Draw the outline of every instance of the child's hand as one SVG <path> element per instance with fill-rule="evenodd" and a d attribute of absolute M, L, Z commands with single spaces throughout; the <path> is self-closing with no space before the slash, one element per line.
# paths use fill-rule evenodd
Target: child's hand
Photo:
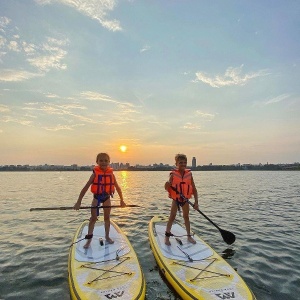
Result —
<path fill-rule="evenodd" d="M 167 192 L 171 186 L 171 183 L 168 181 L 166 182 L 164 187 Z"/>
<path fill-rule="evenodd" d="M 73 207 L 74 210 L 79 210 L 81 205 L 81 203 L 80 202 L 76 202 L 74 206 Z"/>
<path fill-rule="evenodd" d="M 196 211 L 197 209 L 198 211 L 199 207 L 198 203 L 194 203 L 193 207 Z"/>
<path fill-rule="evenodd" d="M 120 200 L 120 205 L 121 207 L 125 207 L 126 205 L 126 203 L 122 200 Z"/>

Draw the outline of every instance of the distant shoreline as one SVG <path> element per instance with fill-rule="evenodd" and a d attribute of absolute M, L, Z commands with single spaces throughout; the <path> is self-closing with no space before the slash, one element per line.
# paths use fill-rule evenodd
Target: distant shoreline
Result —
<path fill-rule="evenodd" d="M 300 171 L 300 166 L 299 162 L 294 164 L 276 164 L 254 165 L 249 164 L 245 165 L 208 165 L 193 167 L 187 167 L 193 171 Z M 78 171 L 91 171 L 93 168 L 93 166 L 76 166 L 78 165 L 66 166 L 45 165 L 37 166 L 25 166 L 17 165 L 19 166 L 10 165 L 8 166 L 0 166 L 0 172 L 34 172 L 38 171 L 42 172 L 47 171 L 57 171 L 61 172 Z M 125 168 L 114 168 L 114 171 L 170 171 L 174 168 L 170 166 L 154 166 L 145 167 L 147 166 L 140 167 L 129 166 Z"/>

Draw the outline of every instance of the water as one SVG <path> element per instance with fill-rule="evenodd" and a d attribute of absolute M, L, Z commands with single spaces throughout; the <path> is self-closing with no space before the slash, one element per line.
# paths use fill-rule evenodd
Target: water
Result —
<path fill-rule="evenodd" d="M 236 236 L 236 242 L 230 247 L 224 243 L 218 230 L 194 210 L 190 215 L 192 230 L 199 234 L 220 254 L 229 248 L 233 254 L 226 259 L 240 274 L 256 295 L 258 300 L 300 300 L 300 205 L 300 172 L 269 171 L 222 171 L 220 172 L 194 172 L 194 179 L 198 190 L 200 209 L 223 229 L 233 232 Z M 0 235 L 0 299 L 70 299 L 67 266 L 69 246 L 77 228 L 82 221 L 89 218 L 89 210 L 73 211 L 55 211 L 29 212 L 30 207 L 73 206 L 81 189 L 89 177 L 90 172 L 0 172 L 1 191 L 0 196 L 2 231 Z M 127 235 L 138 255 L 146 280 L 147 289 L 146 296 L 148 300 L 159 299 L 180 299 L 159 273 L 148 242 L 148 223 L 153 215 L 164 213 L 168 214 L 170 202 L 163 188 L 169 172 L 115 172 L 118 181 L 122 188 L 126 204 L 139 204 L 141 208 L 113 209 L 112 217 Z M 88 192 L 83 201 L 83 205 L 89 205 L 92 197 Z"/>

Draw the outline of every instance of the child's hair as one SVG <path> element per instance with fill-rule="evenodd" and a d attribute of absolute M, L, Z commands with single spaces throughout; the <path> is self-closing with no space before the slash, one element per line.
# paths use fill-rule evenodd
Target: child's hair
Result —
<path fill-rule="evenodd" d="M 98 159 L 103 156 L 105 156 L 109 159 L 107 160 L 110 161 L 110 156 L 106 153 L 98 153 L 97 157 L 96 158 L 96 162 L 98 162 Z"/>
<path fill-rule="evenodd" d="M 183 160 L 187 161 L 187 156 L 184 154 L 176 154 L 175 159 L 176 164 L 179 160 Z"/>

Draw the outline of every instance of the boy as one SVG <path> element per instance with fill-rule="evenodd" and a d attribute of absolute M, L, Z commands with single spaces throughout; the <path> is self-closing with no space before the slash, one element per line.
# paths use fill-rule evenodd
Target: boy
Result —
<path fill-rule="evenodd" d="M 165 244 L 169 246 L 170 244 L 171 228 L 176 216 L 178 205 L 182 206 L 183 216 L 186 229 L 187 233 L 187 240 L 191 243 L 195 244 L 196 242 L 193 238 L 190 233 L 189 208 L 189 203 L 185 202 L 180 196 L 181 193 L 185 198 L 190 199 L 194 195 L 195 202 L 193 208 L 198 210 L 198 195 L 197 190 L 195 186 L 192 174 L 190 170 L 186 169 L 187 163 L 187 158 L 185 154 L 178 154 L 175 156 L 176 168 L 170 174 L 169 180 L 165 184 L 165 190 L 169 192 L 169 197 L 173 199 L 171 206 L 170 216 L 166 227 L 165 238 Z"/>
<path fill-rule="evenodd" d="M 96 158 L 97 166 L 94 167 L 93 172 L 89 179 L 83 188 L 80 193 L 77 201 L 74 206 L 75 211 L 80 209 L 81 202 L 85 194 L 91 185 L 91 191 L 93 194 L 93 198 L 91 206 L 100 206 L 100 204 L 105 202 L 105 206 L 111 206 L 111 202 L 110 198 L 116 190 L 120 198 L 120 206 L 127 206 L 123 200 L 122 192 L 120 187 L 117 182 L 114 174 L 113 173 L 113 169 L 109 167 L 110 159 L 109 155 L 106 153 L 99 153 Z M 88 232 L 86 236 L 87 241 L 83 248 L 88 248 L 92 240 L 93 234 L 94 226 L 97 220 L 99 213 L 99 209 L 91 208 L 91 215 L 89 223 Z M 110 225 L 110 216 L 111 208 L 103 208 L 104 219 L 105 229 L 105 237 L 106 241 L 110 244 L 115 242 L 109 237 Z"/>

